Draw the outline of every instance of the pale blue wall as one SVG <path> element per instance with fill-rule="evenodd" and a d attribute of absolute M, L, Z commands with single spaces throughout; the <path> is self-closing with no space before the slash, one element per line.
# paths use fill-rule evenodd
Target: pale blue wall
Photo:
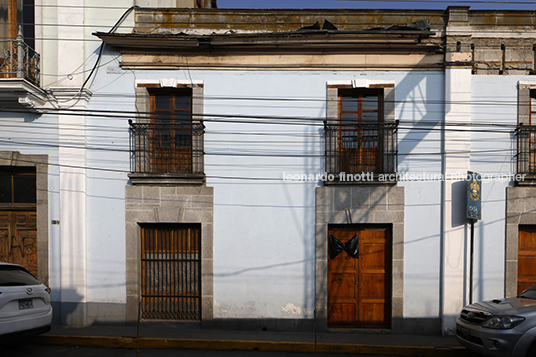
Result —
<path fill-rule="evenodd" d="M 514 133 L 517 122 L 517 109 L 518 95 L 517 84 L 519 80 L 532 80 L 530 76 L 506 76 L 490 75 L 488 76 L 473 76 L 472 85 L 472 119 L 474 124 L 484 124 L 484 127 L 473 126 L 474 129 L 482 129 L 486 131 L 473 131 L 471 147 L 473 153 L 471 157 L 471 166 L 473 170 L 485 175 L 504 174 L 516 174 L 516 148 L 517 138 Z M 505 242 L 506 230 L 505 226 L 506 206 L 506 187 L 514 184 L 510 181 L 493 180 L 482 184 L 482 220 L 475 224 L 475 255 L 474 272 L 475 288 L 474 295 L 476 300 L 490 299 L 504 296 L 505 276 Z M 483 102 L 492 104 L 486 105 L 477 104 Z M 490 124 L 497 125 L 492 128 Z"/>
<path fill-rule="evenodd" d="M 19 113 L 25 111 L 21 109 L 13 112 L 7 111 L 0 112 L 0 126 L 1 130 L 0 151 L 17 151 L 25 155 L 48 155 L 49 164 L 48 171 L 48 188 L 49 220 L 58 220 L 60 216 L 59 193 L 58 141 L 58 124 L 57 115 L 50 114 Z M 49 283 L 52 288 L 52 300 L 59 300 L 60 290 L 54 288 L 60 286 L 59 261 L 59 243 L 60 231 L 58 225 L 49 225 Z"/>
<path fill-rule="evenodd" d="M 324 172 L 324 142 L 321 122 L 326 116 L 326 81 L 362 78 L 395 82 L 396 118 L 401 120 L 399 134 L 399 173 L 404 174 L 442 174 L 441 124 L 444 117 L 444 76 L 440 71 L 274 71 L 207 70 L 141 71 L 119 71 L 102 67 L 93 88 L 92 108 L 134 111 L 134 81 L 173 77 L 183 80 L 200 80 L 204 82 L 205 138 L 205 168 L 208 186 L 215 187 L 214 232 L 214 293 L 216 317 L 271 318 L 312 317 L 314 302 L 315 189 L 320 182 L 282 182 L 283 174 L 319 174 Z M 405 187 L 404 316 L 408 318 L 436 318 L 440 316 L 441 254 L 441 181 L 402 181 L 398 184 Z M 120 301 L 123 297 L 124 271 L 124 189 L 127 173 L 91 172 L 88 177 L 89 253 L 90 264 L 88 272 L 91 299 Z M 474 299 L 501 296 L 504 288 L 504 199 L 506 183 L 494 182 L 484 185 L 483 205 L 484 219 L 476 225 L 475 275 L 479 280 Z M 471 170 L 483 173 L 513 173 L 513 137 L 511 133 L 473 132 L 472 151 L 482 151 L 471 156 Z M 473 76 L 473 100 L 496 98 L 517 101 L 517 77 Z M 127 118 L 98 118 L 87 118 L 91 125 L 112 127 L 104 134 L 91 131 L 88 146 L 108 145 L 117 150 L 128 149 Z M 473 123 L 505 122 L 515 125 L 517 118 L 516 106 L 494 108 L 472 105 Z M 89 150 L 88 165 L 128 171 L 128 153 L 120 151 L 104 152 Z M 252 120 L 266 124 L 249 123 L 254 116 L 274 117 Z M 300 117 L 300 126 L 290 119 Z"/>
<path fill-rule="evenodd" d="M 135 114 L 134 76 L 132 72 L 120 69 L 118 63 L 117 53 L 105 51 L 100 63 L 104 65 L 99 69 L 95 80 L 90 83 L 90 89 L 93 93 L 89 108 L 101 111 L 115 111 L 115 113 L 95 113 L 87 118 L 87 144 L 89 148 L 87 154 L 87 166 L 92 169 L 87 171 L 88 257 L 87 273 L 88 277 L 88 299 L 92 302 L 103 302 L 126 303 L 125 193 L 130 167 L 128 119 L 134 119 Z"/>

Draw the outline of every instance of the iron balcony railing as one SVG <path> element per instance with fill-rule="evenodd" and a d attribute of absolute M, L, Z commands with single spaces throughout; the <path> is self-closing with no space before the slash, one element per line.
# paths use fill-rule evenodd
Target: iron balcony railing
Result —
<path fill-rule="evenodd" d="M 12 40 L 0 41 L 0 78 L 23 78 L 40 87 L 40 55 L 24 41 L 20 28 L 16 40 Z"/>
<path fill-rule="evenodd" d="M 164 124 L 146 123 L 134 123 L 129 121 L 130 131 L 131 173 L 149 173 L 153 174 L 157 173 L 186 174 L 203 174 L 204 168 L 203 135 L 204 133 L 204 126 L 202 122 L 194 123 L 168 123 Z"/>
<path fill-rule="evenodd" d="M 344 124 L 324 122 L 325 135 L 326 157 L 326 173 L 337 175 L 342 173 L 351 174 L 371 173 L 375 175 L 378 174 L 389 174 L 396 173 L 397 167 L 398 121 L 387 123 Z"/>
<path fill-rule="evenodd" d="M 517 134 L 517 144 L 518 148 L 517 157 L 517 173 L 520 174 L 532 175 L 536 175 L 536 126 L 519 125 L 516 132 Z"/>

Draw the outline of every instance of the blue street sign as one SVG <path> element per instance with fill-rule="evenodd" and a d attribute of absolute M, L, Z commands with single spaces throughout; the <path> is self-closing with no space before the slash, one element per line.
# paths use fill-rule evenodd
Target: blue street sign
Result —
<path fill-rule="evenodd" d="M 467 171 L 467 179 L 468 183 L 467 188 L 467 218 L 479 220 L 481 219 L 481 194 L 482 184 L 481 175 L 475 172 Z"/>

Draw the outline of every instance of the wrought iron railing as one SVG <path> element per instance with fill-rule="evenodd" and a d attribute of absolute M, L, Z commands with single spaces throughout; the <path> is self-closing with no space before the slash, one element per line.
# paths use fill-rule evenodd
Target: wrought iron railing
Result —
<path fill-rule="evenodd" d="M 324 127 L 325 131 L 326 161 L 326 172 L 335 175 L 342 173 L 351 174 L 369 173 L 378 174 L 395 173 L 397 168 L 397 137 L 398 121 L 388 123 L 354 124 L 350 125 L 337 123 L 329 123 L 325 122 Z"/>
<path fill-rule="evenodd" d="M 517 157 L 517 173 L 520 174 L 532 175 L 536 175 L 536 126 L 519 125 L 516 132 L 517 134 L 517 144 L 518 148 Z"/>
<path fill-rule="evenodd" d="M 173 123 L 165 124 L 143 123 L 134 123 L 129 121 L 130 131 L 131 173 L 164 173 L 187 174 L 203 174 L 204 168 L 203 136 L 204 132 L 204 126 L 202 122 L 194 123 Z"/>
<path fill-rule="evenodd" d="M 0 41 L 0 78 L 23 78 L 38 86 L 40 85 L 40 56 L 35 50 L 25 43 L 20 30 L 16 40 Z"/>

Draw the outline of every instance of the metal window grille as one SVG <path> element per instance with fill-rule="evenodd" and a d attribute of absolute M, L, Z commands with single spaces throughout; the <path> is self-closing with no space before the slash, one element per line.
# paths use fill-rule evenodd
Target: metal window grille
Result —
<path fill-rule="evenodd" d="M 519 125 L 517 129 L 517 141 L 518 146 L 517 161 L 517 174 L 536 175 L 536 126 Z"/>
<path fill-rule="evenodd" d="M 200 225 L 168 224 L 142 225 L 142 319 L 171 320 L 200 320 L 201 312 L 201 252 Z"/>
<path fill-rule="evenodd" d="M 203 174 L 204 159 L 203 142 L 204 127 L 203 123 L 190 123 L 186 124 L 180 123 L 157 124 L 153 123 L 134 123 L 130 121 L 130 140 L 131 162 L 131 172 L 136 173 L 169 173 L 192 174 Z"/>
<path fill-rule="evenodd" d="M 325 131 L 326 149 L 326 169 L 327 173 L 336 174 L 343 172 L 350 174 L 366 172 L 371 172 L 376 174 L 387 173 L 395 173 L 397 166 L 397 137 L 398 121 L 391 123 L 357 124 L 325 123 L 324 127 Z"/>

